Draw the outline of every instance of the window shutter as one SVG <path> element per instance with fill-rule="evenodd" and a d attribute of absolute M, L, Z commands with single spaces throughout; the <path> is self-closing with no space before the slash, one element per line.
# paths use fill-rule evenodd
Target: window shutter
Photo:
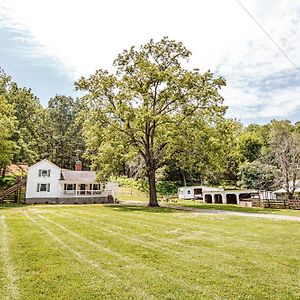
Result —
<path fill-rule="evenodd" d="M 50 184 L 48 182 L 47 187 L 47 192 L 50 192 Z"/>
<path fill-rule="evenodd" d="M 42 170 L 40 168 L 38 171 L 38 176 L 41 177 Z"/>
<path fill-rule="evenodd" d="M 38 182 L 37 187 L 37 192 L 41 191 L 40 190 L 40 184 Z"/>
<path fill-rule="evenodd" d="M 47 174 L 48 172 L 47 176 L 50 177 L 50 169 L 48 169 L 48 171 Z"/>

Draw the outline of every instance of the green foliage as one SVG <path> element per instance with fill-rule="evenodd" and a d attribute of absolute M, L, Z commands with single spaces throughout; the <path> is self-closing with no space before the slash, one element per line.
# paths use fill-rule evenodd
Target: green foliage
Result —
<path fill-rule="evenodd" d="M 3 189 L 5 189 L 13 185 L 14 183 L 15 185 L 16 180 L 16 176 L 7 176 L 3 177 L 0 177 L 0 190 Z"/>
<path fill-rule="evenodd" d="M 148 182 L 142 179 L 134 179 L 123 176 L 121 177 L 113 178 L 113 180 L 117 181 L 121 187 L 129 187 L 136 188 L 141 191 L 144 192 L 149 192 L 149 187 Z M 181 184 L 177 182 L 159 181 L 157 183 L 157 191 L 159 195 L 166 196 L 171 195 L 175 195 L 177 194 L 177 190 L 180 185 Z"/>
<path fill-rule="evenodd" d="M 37 98 L 32 94 L 31 89 L 21 88 L 6 75 L 3 70 L 0 69 L 0 101 L 1 119 L 8 129 L 10 142 L 5 144 L 0 143 L 1 153 L 7 153 L 6 155 L 5 162 L 1 161 L 3 166 L 9 164 L 11 161 L 16 162 L 22 162 L 30 164 L 36 161 L 39 157 L 39 147 L 41 139 L 40 134 L 41 115 L 43 110 Z M 3 114 L 7 114 L 9 121 L 4 119 Z M 8 149 L 7 151 L 3 150 L 3 147 Z"/>
<path fill-rule="evenodd" d="M 242 165 L 241 166 L 238 174 L 240 179 L 238 183 L 241 187 L 246 188 L 250 188 L 262 190 L 273 190 L 276 186 L 276 179 L 278 175 L 278 171 L 275 166 L 269 165 L 264 164 L 259 161 L 255 161 L 251 162 L 247 162 Z"/>
<path fill-rule="evenodd" d="M 44 157 L 48 158 L 54 163 L 65 168 L 74 168 L 77 152 L 83 153 L 85 148 L 84 142 L 81 133 L 81 123 L 77 121 L 81 108 L 81 104 L 79 100 L 75 100 L 70 97 L 56 95 L 54 98 L 50 99 L 45 114 L 46 144 Z"/>
<path fill-rule="evenodd" d="M 270 148 L 273 155 L 273 160 L 279 171 L 278 182 L 280 182 L 287 192 L 288 199 L 292 199 L 296 188 L 296 183 L 300 176 L 300 134 L 296 125 L 291 124 L 291 122 L 287 121 L 273 121 L 271 124 L 271 146 Z"/>
<path fill-rule="evenodd" d="M 12 139 L 12 132 L 17 123 L 14 114 L 15 110 L 13 105 L 8 103 L 7 99 L 2 95 L 0 95 L 0 169 L 6 166 L 12 161 L 13 157 L 13 152 L 15 145 L 14 141 Z"/>
<path fill-rule="evenodd" d="M 18 121 L 17 125 L 18 124 L 13 132 L 13 138 L 16 145 L 13 161 L 16 162 L 25 162 L 31 164 L 35 162 L 39 157 L 38 149 L 41 138 L 39 131 L 41 123 L 42 106 L 40 104 L 38 98 L 34 96 L 30 89 L 23 88 L 19 88 L 16 83 L 12 82 L 9 89 L 8 96 L 8 100 L 15 108 L 15 115 Z"/>
<path fill-rule="evenodd" d="M 130 178 L 123 176 L 119 176 L 121 177 L 113 177 L 113 180 L 117 181 L 120 186 L 127 187 L 137 188 L 139 190 L 144 192 L 148 192 L 149 190 L 149 188 L 146 181 L 141 179 L 136 179 Z"/>
<path fill-rule="evenodd" d="M 244 132 L 239 136 L 238 143 L 238 149 L 242 158 L 243 161 L 253 162 L 255 160 L 259 158 L 261 151 L 262 146 L 262 142 L 258 136 L 254 133 Z"/>
<path fill-rule="evenodd" d="M 93 162 L 101 169 L 115 171 L 118 160 L 106 154 L 108 150 L 110 154 L 114 149 L 117 157 L 128 155 L 133 158 L 139 155 L 143 158 L 145 171 L 149 180 L 150 194 L 150 205 L 157 205 L 155 181 L 156 181 L 156 171 L 166 163 L 178 150 L 180 136 L 186 131 L 190 119 L 197 113 L 201 112 L 206 115 L 223 115 L 226 109 L 222 104 L 223 100 L 218 91 L 226 83 L 223 78 L 214 76 L 210 71 L 202 74 L 196 69 L 190 71 L 183 68 L 181 63 L 189 58 L 191 54 L 182 44 L 164 37 L 163 39 L 156 43 L 152 40 L 138 50 L 133 47 L 120 54 L 115 61 L 116 72 L 112 74 L 104 70 L 99 70 L 93 75 L 88 78 L 81 78 L 76 84 L 76 88 L 88 92 L 84 98 L 86 110 L 84 126 L 84 135 L 87 139 L 88 151 L 93 152 Z M 121 149 L 115 146 L 121 144 Z"/>
<path fill-rule="evenodd" d="M 182 185 L 178 182 L 174 182 L 162 181 L 158 181 L 157 186 L 157 191 L 159 195 L 166 196 L 176 196 L 178 191 L 178 188 Z"/>

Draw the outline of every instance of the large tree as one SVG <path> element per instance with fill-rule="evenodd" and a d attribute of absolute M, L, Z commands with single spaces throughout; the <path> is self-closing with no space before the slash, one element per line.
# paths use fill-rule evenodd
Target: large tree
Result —
<path fill-rule="evenodd" d="M 220 180 L 224 178 L 224 174 L 227 169 L 227 161 L 232 152 L 235 128 L 238 124 L 236 121 L 224 118 L 222 111 L 212 116 L 212 111 L 207 116 L 200 110 L 192 116 L 188 118 L 184 124 L 180 126 L 178 135 L 176 139 L 177 144 L 176 147 L 177 151 L 171 159 L 171 166 L 175 164 L 176 169 L 180 171 L 183 183 L 186 185 L 189 180 L 190 183 L 213 184 L 219 184 Z M 167 169 L 170 171 L 170 167 Z"/>
<path fill-rule="evenodd" d="M 39 102 L 38 98 L 34 96 L 31 90 L 26 88 L 20 88 L 16 83 L 11 80 L 11 77 L 7 76 L 1 68 L 0 71 L 0 96 L 3 96 L 2 106 L 9 104 L 13 109 L 13 114 L 17 121 L 11 129 L 10 134 L 14 144 L 14 149 L 10 152 L 13 162 L 22 162 L 30 164 L 39 159 L 39 149 L 42 139 L 40 133 L 40 125 L 42 121 L 42 115 L 43 109 Z M 4 100 L 8 104 L 3 104 Z"/>
<path fill-rule="evenodd" d="M 114 75 L 105 70 L 99 70 L 93 75 L 87 78 L 81 78 L 76 84 L 77 89 L 88 91 L 84 98 L 88 112 L 86 116 L 86 124 L 94 124 L 93 128 L 85 127 L 85 131 L 95 130 L 99 134 L 98 141 L 97 154 L 101 156 L 102 147 L 107 147 L 108 142 L 113 145 L 115 138 L 119 139 L 127 150 L 140 155 L 144 159 L 146 172 L 149 184 L 149 206 L 158 206 L 156 190 L 156 171 L 177 151 L 176 140 L 184 123 L 197 112 L 201 112 L 208 114 L 212 112 L 224 111 L 223 100 L 218 91 L 226 83 L 222 77 L 216 77 L 209 71 L 202 74 L 197 69 L 189 70 L 183 68 L 182 62 L 187 61 L 191 54 L 182 43 L 171 40 L 166 37 L 158 42 L 151 41 L 137 50 L 133 47 L 120 54 L 114 62 L 116 70 Z M 106 163 L 111 164 L 114 160 L 108 159 Z M 98 138 L 90 134 L 91 138 Z"/>
<path fill-rule="evenodd" d="M 55 97 L 50 99 L 48 105 L 46 112 L 46 119 L 44 131 L 45 137 L 47 142 L 45 150 L 44 157 L 48 158 L 53 162 L 62 167 L 67 168 L 73 168 L 75 163 L 78 150 L 80 153 L 84 152 L 84 144 L 81 132 L 81 124 L 77 120 L 78 115 L 81 108 L 80 101 L 74 100 L 73 98 L 61 95 L 56 95 Z"/>
<path fill-rule="evenodd" d="M 288 121 L 273 121 L 271 129 L 271 152 L 274 158 L 274 162 L 277 166 L 279 170 L 279 175 L 278 180 L 282 185 L 286 191 L 288 199 L 292 199 L 295 191 L 297 187 L 296 185 L 300 177 L 300 134 L 297 129 L 297 125 L 295 126 Z"/>
<path fill-rule="evenodd" d="M 5 172 L 6 166 L 10 164 L 12 160 L 13 156 L 13 152 L 15 145 L 12 139 L 12 133 L 16 124 L 16 119 L 14 115 L 14 106 L 8 103 L 4 96 L 0 95 L 0 169 L 3 177 L 5 176 Z"/>

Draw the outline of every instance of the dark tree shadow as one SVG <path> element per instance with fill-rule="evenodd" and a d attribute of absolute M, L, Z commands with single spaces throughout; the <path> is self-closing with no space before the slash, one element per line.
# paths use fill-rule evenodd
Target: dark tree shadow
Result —
<path fill-rule="evenodd" d="M 151 207 L 139 205 L 135 205 L 117 204 L 108 204 L 110 205 L 105 205 L 105 207 L 109 207 L 113 209 L 114 210 L 122 212 L 139 212 L 158 213 L 169 213 L 178 212 L 178 210 L 176 209 L 165 207 Z"/>
<path fill-rule="evenodd" d="M 6 204 L 0 204 L 0 210 L 3 209 L 8 209 L 22 207 L 29 206 L 25 204 L 14 204 L 8 203 Z"/>

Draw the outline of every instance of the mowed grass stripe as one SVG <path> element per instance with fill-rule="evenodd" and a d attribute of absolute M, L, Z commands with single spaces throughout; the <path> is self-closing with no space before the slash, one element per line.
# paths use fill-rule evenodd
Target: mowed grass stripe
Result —
<path fill-rule="evenodd" d="M 131 246 L 129 249 L 128 254 L 136 258 L 146 250 L 156 254 L 151 261 L 147 263 L 151 265 L 157 261 L 164 260 L 173 265 L 174 270 L 178 267 L 179 274 L 182 270 L 182 262 L 187 265 L 192 264 L 201 268 L 208 267 L 209 265 L 206 260 L 199 259 L 199 252 L 203 255 L 215 255 L 211 253 L 212 242 L 199 239 L 201 245 L 195 246 L 184 243 L 165 241 L 163 237 L 159 237 L 155 242 L 151 241 L 147 241 L 147 239 L 142 239 L 131 237 L 121 233 L 116 230 L 112 230 L 96 224 L 92 224 L 81 219 L 77 219 L 81 225 L 87 225 L 86 228 L 90 228 L 91 224 L 94 228 L 99 228 L 100 231 L 108 233 L 110 235 L 106 235 L 107 240 L 111 240 L 113 242 L 115 238 L 118 242 L 122 241 L 123 245 L 119 248 L 126 249 L 125 245 L 129 243 L 139 247 L 139 251 L 136 251 L 135 247 Z M 72 222 L 77 221 L 73 214 L 64 217 L 65 221 Z M 222 253 L 223 258 L 227 257 L 228 260 L 234 260 L 234 256 L 229 253 Z M 220 270 L 224 272 L 222 265 Z M 55 216 L 61 215 L 56 213 Z M 218 265 L 214 267 L 218 269 Z M 159 265 L 154 266 L 159 268 Z M 108 227 L 112 226 L 110 223 Z"/>
<path fill-rule="evenodd" d="M 10 216 L 10 227 L 13 227 L 14 235 L 11 241 L 11 246 L 14 250 L 14 258 L 20 279 L 19 283 L 21 299 L 78 299 L 78 293 L 90 293 L 95 298 L 100 295 L 110 295 L 110 289 L 106 289 L 105 282 L 100 282 L 103 286 L 100 292 L 92 282 L 99 279 L 99 272 L 96 277 L 89 267 L 87 271 L 87 267 L 80 261 L 70 261 L 70 254 L 62 248 L 39 228 L 36 224 L 29 220 L 24 214 L 19 212 Z M 85 280 L 88 275 L 89 281 Z"/>
<path fill-rule="evenodd" d="M 194 283 L 199 285 L 201 282 L 207 284 L 215 284 L 219 278 L 220 283 L 225 278 L 231 278 L 237 282 L 249 284 L 251 285 L 251 282 L 247 282 L 247 274 L 243 274 L 245 271 L 249 271 L 254 270 L 259 273 L 260 271 L 259 267 L 256 266 L 256 262 L 251 262 L 251 256 L 249 260 L 246 255 L 246 262 L 245 266 L 241 268 L 237 268 L 236 263 L 237 259 L 241 260 L 243 258 L 243 254 L 240 254 L 237 258 L 236 254 L 231 255 L 224 253 L 215 253 L 213 252 L 209 255 L 208 251 L 203 258 L 203 249 L 199 248 L 198 255 L 195 252 L 196 260 L 192 259 L 189 254 L 186 254 L 184 261 L 182 263 L 183 258 L 175 255 L 171 255 L 168 253 L 168 259 L 160 260 L 165 264 L 173 265 L 172 271 L 180 277 L 185 278 L 190 278 Z M 207 275 L 209 274 L 212 278 L 194 278 L 192 277 L 193 271 L 191 273 L 191 267 L 199 269 L 205 269 Z M 215 256 L 221 256 L 225 263 L 223 264 L 219 264 Z M 211 263 L 210 260 L 213 260 L 217 262 L 213 267 L 214 268 L 209 267 Z M 74 218 L 69 218 L 67 223 L 74 222 Z M 155 259 L 148 262 L 152 265 Z M 231 259 L 224 260 L 227 255 Z M 183 251 L 181 256 L 184 256 L 184 251 Z M 82 225 L 83 222 L 77 222 Z M 135 252 L 135 256 L 136 255 L 140 254 Z M 230 285 L 230 281 L 226 284 Z M 179 260 L 181 263 L 177 264 Z M 126 249 L 123 246 L 122 249 Z M 242 273 L 244 276 L 241 276 Z M 202 273 L 198 271 L 198 273 Z M 260 285 L 261 283 L 259 279 Z"/>
<path fill-rule="evenodd" d="M 178 257 L 173 253 L 171 248 L 163 254 L 168 256 L 171 260 L 182 261 L 187 265 L 191 264 L 196 267 L 201 268 L 208 268 L 213 260 L 214 261 L 218 262 L 218 256 L 221 255 L 223 260 L 225 260 L 226 264 L 220 264 L 216 263 L 214 267 L 215 271 L 226 276 L 240 273 L 244 268 L 246 272 L 253 270 L 260 272 L 257 268 L 257 259 L 260 259 L 266 267 L 266 268 L 271 269 L 276 273 L 276 269 L 282 265 L 282 255 L 278 255 L 274 256 L 274 248 L 269 249 L 269 254 L 272 255 L 270 259 L 264 257 L 265 253 L 257 254 L 251 247 L 250 243 L 238 245 L 239 243 L 236 244 L 237 251 L 232 251 L 234 240 L 224 241 L 223 243 L 217 242 L 217 238 L 211 235 L 210 239 L 215 243 L 208 245 L 205 243 L 201 242 L 199 246 L 195 246 L 188 244 L 181 243 L 181 255 Z M 244 266 L 241 268 L 236 268 L 236 262 L 238 261 Z M 103 226 L 92 225 L 98 228 L 103 230 Z M 195 241 L 196 236 L 192 233 L 192 241 Z M 288 258 L 292 259 L 295 258 L 296 254 L 292 255 Z M 70 214 L 70 218 L 74 220 L 74 214 Z M 81 220 L 77 220 L 82 224 L 86 223 Z M 164 238 L 159 237 L 161 244 Z M 174 246 L 175 243 L 169 243 L 169 246 Z M 272 260 L 272 264 L 268 264 L 268 260 Z M 210 258 L 203 260 L 203 256 Z M 203 239 L 202 235 L 197 238 L 199 239 Z M 176 246 L 180 245 L 176 242 Z M 244 277 L 248 277 L 246 273 Z M 215 251 L 210 250 L 215 248 Z M 199 252 L 202 255 L 199 257 Z M 176 262 L 174 265 L 176 269 Z M 122 227 L 126 229 L 126 226 Z M 205 240 L 208 237 L 204 237 Z M 157 248 L 163 248 L 162 246 Z"/>
<path fill-rule="evenodd" d="M 255 279 L 256 283 L 264 288 L 261 289 L 268 291 L 268 285 L 272 285 L 270 281 L 278 282 L 278 286 L 284 287 L 286 279 L 279 271 L 283 267 L 289 266 L 286 270 L 290 276 L 294 276 L 293 270 L 297 270 L 297 264 L 299 267 L 299 257 L 297 252 L 290 251 L 286 257 L 287 250 L 283 246 L 287 240 L 283 239 L 278 247 L 273 240 L 273 249 L 268 247 L 264 253 L 264 239 L 268 239 L 268 236 L 265 236 L 258 231 L 270 226 L 272 222 L 262 220 L 259 224 L 259 226 L 255 226 L 255 221 L 250 219 L 247 223 L 241 218 L 227 219 L 228 224 L 234 222 L 240 229 L 231 226 L 232 234 L 237 234 L 239 243 L 236 245 L 231 245 L 231 241 L 225 241 L 222 237 L 218 237 L 220 242 L 211 247 L 211 252 L 204 261 L 200 254 L 199 259 L 198 267 L 210 265 L 212 261 L 216 262 L 214 270 L 218 275 L 212 275 L 217 279 L 221 274 L 221 277 L 227 276 L 233 278 L 238 279 L 238 283 L 243 277 L 245 281 L 240 283 L 244 285 L 247 280 L 251 280 L 251 273 L 257 273 L 257 277 L 261 275 L 261 272 L 265 273 L 270 272 L 269 278 L 267 280 L 264 275 Z M 260 241 L 262 248 L 260 253 L 248 246 L 242 244 L 243 238 L 240 234 L 244 231 L 246 236 L 254 230 L 258 228 L 257 236 L 261 236 Z M 288 228 L 284 222 L 275 222 L 275 228 L 282 229 L 281 227 Z M 210 220 L 204 219 L 204 221 L 209 221 L 210 225 L 219 226 L 219 220 Z M 220 260 L 216 259 L 218 255 L 221 256 L 224 263 L 220 265 Z M 226 252 L 231 253 L 231 259 L 226 258 Z M 190 259 L 190 263 L 196 266 L 198 263 Z M 298 224 L 292 224 L 288 224 L 296 229 Z M 116 221 L 113 213 L 110 220 Z M 199 248 L 199 252 L 203 255 L 203 249 Z M 282 234 L 278 231 L 278 237 Z M 182 268 L 187 269 L 187 265 Z M 111 225 L 107 224 L 108 228 Z M 295 281 L 296 286 L 298 281 Z M 182 254 L 186 253 L 184 250 Z M 226 224 L 223 220 L 222 223 Z M 159 223 L 156 225 L 159 227 Z"/>
<path fill-rule="evenodd" d="M 7 234 L 7 226 L 4 215 L 3 214 L 0 218 L 0 222 L 2 230 L 1 248 L 4 270 L 7 280 L 7 294 L 8 292 L 7 298 L 12 300 L 19 299 L 20 295 L 19 289 L 17 285 L 17 279 L 18 279 L 11 259 L 10 252 L 9 242 Z"/>
<path fill-rule="evenodd" d="M 196 283 L 199 281 L 195 280 L 193 282 L 176 277 L 175 278 L 173 274 L 177 264 L 176 261 L 181 258 L 178 258 L 178 254 L 182 254 L 182 251 L 180 252 L 173 251 L 169 248 L 164 248 L 160 245 L 155 245 L 153 244 L 145 246 L 146 241 L 137 239 L 130 238 L 129 236 L 121 235 L 117 231 L 109 230 L 100 226 L 93 224 L 85 222 L 82 219 L 76 218 L 74 214 L 69 214 L 63 213 L 61 214 L 56 212 L 54 216 L 62 216 L 64 219 L 64 221 L 68 221 L 68 225 L 71 222 L 78 221 L 78 224 L 84 224 L 88 226 L 88 227 L 84 229 L 88 229 L 91 225 L 95 228 L 99 228 L 99 231 L 104 231 L 109 233 L 111 235 L 104 238 L 108 239 L 112 239 L 112 234 L 120 241 L 120 237 L 127 242 L 132 243 L 139 246 L 139 251 L 141 248 L 145 248 L 149 251 L 153 252 L 153 249 L 160 251 L 155 257 L 159 259 L 159 263 L 153 267 L 152 265 L 154 261 L 146 260 L 147 265 L 142 263 L 138 262 L 142 257 L 139 257 L 140 251 L 136 252 L 131 251 L 125 255 L 123 253 L 123 257 L 125 257 L 127 262 L 129 262 L 136 267 L 142 268 L 146 272 L 145 275 L 153 274 L 154 273 L 156 277 L 154 279 L 160 278 L 160 280 L 165 280 L 170 287 L 173 283 L 174 284 L 183 288 L 190 291 L 196 291 L 206 296 L 207 297 L 212 295 L 204 292 L 203 287 Z M 171 273 L 160 269 L 161 265 L 162 257 L 160 256 L 168 256 L 169 263 L 173 265 L 173 270 L 171 270 Z M 188 255 L 185 261 L 188 265 L 191 261 Z M 89 241 L 89 243 L 98 248 L 96 243 Z M 178 269 L 183 271 L 182 265 L 180 265 Z M 182 278 L 186 278 L 187 274 L 182 274 Z M 74 235 L 74 232 L 70 232 L 70 230 L 67 231 L 73 235 Z M 58 224 L 54 222 L 48 219 L 49 222 Z M 125 248 L 125 247 L 121 247 L 124 253 Z M 118 253 L 116 257 L 121 257 Z M 43 215 L 42 218 L 46 219 Z M 82 240 L 85 241 L 86 237 Z M 127 254 L 131 255 L 130 258 Z M 203 267 L 203 263 L 201 266 Z"/>
<path fill-rule="evenodd" d="M 244 231 L 243 234 L 242 244 L 248 243 L 251 248 L 258 246 L 260 249 L 262 245 L 270 246 L 270 249 L 273 249 L 273 238 L 267 239 L 272 236 L 266 232 L 266 234 L 262 240 L 258 240 L 257 230 L 260 230 L 267 231 L 269 227 L 264 225 L 268 221 L 272 228 L 272 232 L 280 232 L 278 238 L 282 237 L 283 227 L 284 229 L 286 221 L 266 220 L 262 220 L 252 219 L 251 217 L 247 218 L 243 221 L 241 227 L 241 217 L 229 216 L 210 215 L 186 212 L 176 212 L 168 214 L 172 220 L 167 221 L 163 213 L 156 216 L 156 223 L 163 234 L 169 233 L 174 230 L 176 234 L 183 234 L 192 230 L 199 236 L 200 233 L 205 235 L 200 238 L 220 239 L 218 238 L 227 239 L 230 243 L 239 244 L 238 234 L 247 225 L 255 228 L 256 230 Z M 150 232 L 156 231 L 156 227 L 153 224 L 153 218 L 150 216 L 133 213 L 129 214 L 125 211 L 126 217 L 126 221 L 124 222 L 125 217 L 118 218 L 115 214 L 113 220 L 117 223 L 121 225 L 120 228 L 124 227 L 135 230 L 135 228 L 140 227 L 148 228 Z M 287 221 L 289 226 L 297 228 L 299 225 L 297 222 Z M 102 219 L 101 213 L 94 213 L 89 216 L 95 216 L 98 218 Z M 231 227 L 232 222 L 236 223 L 236 228 Z M 216 222 L 220 222 L 217 226 L 213 226 Z M 290 235 L 290 229 L 286 234 Z M 281 244 L 285 244 L 284 239 Z M 81 210 L 79 214 L 83 214 Z M 134 217 L 135 221 L 131 221 Z M 174 233 L 170 237 L 174 237 Z M 163 219 L 161 218 L 163 214 Z"/>
<path fill-rule="evenodd" d="M 197 251 L 200 246 L 203 252 L 204 247 L 211 249 L 212 243 L 215 243 L 220 240 L 220 236 L 231 248 L 233 243 L 238 247 L 240 243 L 243 247 L 248 246 L 253 249 L 257 245 L 261 249 L 262 245 L 263 245 L 261 241 L 257 241 L 256 236 L 258 235 L 251 234 L 250 239 L 243 238 L 242 240 L 238 240 L 237 236 L 235 231 L 226 229 L 216 232 L 214 227 L 203 224 L 203 219 L 201 224 L 190 225 L 185 228 L 177 226 L 170 222 L 167 226 L 158 222 L 156 227 L 149 223 L 149 219 L 142 222 L 133 222 L 128 217 L 125 222 L 124 219 L 118 219 L 114 214 L 114 218 L 110 218 L 110 220 L 102 221 L 102 218 L 98 218 L 99 215 L 91 214 L 91 217 L 82 216 L 81 212 L 75 213 L 67 213 L 67 215 L 73 219 L 75 215 L 85 220 L 94 224 L 101 224 L 101 226 L 95 225 L 100 229 L 102 229 L 120 237 L 126 238 L 123 233 L 130 235 L 136 234 L 142 227 L 144 231 L 141 236 L 143 239 L 134 238 L 145 245 L 152 241 L 161 243 L 158 248 L 165 251 L 165 246 L 169 249 L 170 244 L 177 246 L 178 251 L 182 253 L 182 249 L 187 248 L 186 251 Z M 145 233 L 144 229 L 147 229 L 147 231 L 152 233 Z M 272 244 L 269 250 L 272 250 L 274 246 Z M 228 255 L 226 251 L 223 255 L 224 256 Z M 105 228 L 109 224 L 109 229 Z M 202 230 L 205 226 L 206 231 Z M 202 244 L 198 244 L 200 240 Z M 150 244 L 151 247 L 154 244 Z M 116 223 L 120 225 L 115 225 Z"/>
<path fill-rule="evenodd" d="M 82 224 L 95 227 L 110 234 L 110 238 L 114 237 L 139 246 L 152 251 L 155 249 L 162 256 L 166 256 L 172 259 L 178 256 L 177 260 L 181 260 L 187 263 L 191 263 L 192 259 L 196 259 L 196 265 L 199 260 L 198 252 L 201 250 L 202 254 L 211 254 L 211 248 L 212 244 L 216 239 L 209 235 L 204 237 L 203 235 L 197 237 L 201 244 L 199 245 L 195 245 L 186 242 L 189 240 L 181 241 L 174 241 L 174 238 L 167 238 L 160 233 L 164 231 L 162 230 L 157 231 L 156 235 L 143 233 L 141 236 L 143 238 L 131 237 L 134 233 L 126 231 L 126 221 L 123 227 L 117 226 L 113 224 L 109 223 L 109 227 L 113 229 L 106 228 L 108 224 L 104 222 L 100 222 L 98 223 L 92 219 L 81 216 L 76 218 L 77 215 L 69 213 L 57 214 L 56 212 L 55 216 L 61 216 L 67 219 L 80 222 Z M 232 255 L 224 252 L 223 257 L 227 256 L 228 258 L 232 258 Z M 185 252 L 186 256 L 181 256 Z M 139 228 L 143 228 L 142 224 Z M 169 247 L 173 245 L 173 248 Z M 203 263 L 201 265 L 203 268 Z"/>
<path fill-rule="evenodd" d="M 125 294 L 130 299 L 149 299 L 141 296 L 139 297 L 128 288 L 124 287 L 124 284 L 119 282 L 113 278 L 106 276 L 96 268 L 91 266 L 84 261 L 78 259 L 58 243 L 56 239 L 52 239 L 42 228 L 21 213 L 21 216 L 15 216 L 19 219 L 15 223 L 16 237 L 15 248 L 19 248 L 20 253 L 18 269 L 22 274 L 22 281 L 21 298 L 26 300 L 47 299 L 75 299 L 118 299 L 120 295 Z"/>
<path fill-rule="evenodd" d="M 53 231 L 49 229 L 34 218 L 25 212 L 25 214 L 28 218 L 38 226 L 54 240 L 70 253 L 74 255 L 79 261 L 87 264 L 91 267 L 96 269 L 102 273 L 106 276 L 110 278 L 116 283 L 123 286 L 127 291 L 131 289 L 133 299 L 153 299 L 153 296 L 149 294 L 144 290 L 137 287 L 133 285 L 127 284 L 119 279 L 114 273 L 106 269 L 97 261 L 93 259 L 88 258 L 88 255 L 82 252 L 78 251 L 74 249 L 74 245 L 71 246 L 60 238 Z M 70 234 L 72 232 L 68 230 L 63 230 Z M 79 235 L 76 235 L 76 239 L 80 237 Z M 58 226 L 63 229 L 64 226 Z M 87 242 L 86 238 L 84 242 Z M 57 224 L 53 223 L 56 225 L 59 225 Z M 42 219 L 46 220 L 45 218 Z"/>
<path fill-rule="evenodd" d="M 160 284 L 169 285 L 169 290 L 176 289 L 184 289 L 190 292 L 194 292 L 199 298 L 201 294 L 208 296 L 208 294 L 204 292 L 203 288 L 189 281 L 184 280 L 179 278 L 175 278 L 169 274 L 158 269 L 149 267 L 150 263 L 151 262 L 147 261 L 148 266 L 138 261 L 139 257 L 129 257 L 123 253 L 114 251 L 109 248 L 105 248 L 100 244 L 93 241 L 75 232 L 75 229 L 70 229 L 63 225 L 40 214 L 36 213 L 36 215 L 52 224 L 57 226 L 63 230 L 67 233 L 84 242 L 88 244 L 98 250 L 102 251 L 103 249 L 108 253 L 114 255 L 118 259 L 127 263 L 130 264 L 130 268 L 134 271 L 138 269 L 145 275 L 152 277 L 151 282 L 152 280 L 154 286 L 158 284 L 154 282 L 158 279 L 160 280 Z M 71 215 L 69 220 L 72 220 L 72 223 L 75 219 Z M 63 215 L 56 212 L 54 216 L 58 216 Z M 134 278 L 130 283 L 134 284 Z M 79 224 L 83 224 L 82 220 Z M 114 233 L 113 231 L 109 231 L 110 233 Z M 141 246 L 140 241 L 138 246 Z M 148 250 L 152 250 L 150 247 Z M 172 261 L 174 258 L 172 255 Z"/>

